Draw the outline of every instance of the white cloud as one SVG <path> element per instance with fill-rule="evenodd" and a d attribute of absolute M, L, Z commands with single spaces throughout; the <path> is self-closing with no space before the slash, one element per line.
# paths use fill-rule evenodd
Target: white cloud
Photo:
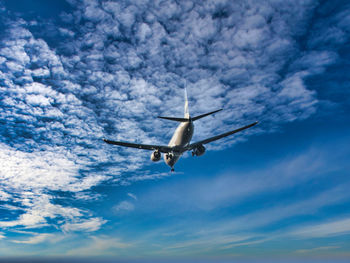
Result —
<path fill-rule="evenodd" d="M 0 199 L 1 201 L 5 201 L 10 200 L 8 199 L 12 196 L 6 192 L 2 190 L 0 190 Z"/>
<path fill-rule="evenodd" d="M 203 247 L 214 247 L 212 246 L 219 247 L 225 249 L 234 246 L 238 246 L 246 244 L 253 236 L 246 235 L 239 236 L 241 235 L 220 235 L 216 236 L 212 236 L 210 239 L 208 236 L 202 236 L 196 239 L 192 239 L 188 241 L 180 242 L 174 242 L 176 243 L 172 245 L 168 247 L 167 246 L 167 250 L 180 249 L 190 250 L 197 249 Z"/>
<path fill-rule="evenodd" d="M 118 254 L 120 256 L 122 252 L 129 248 L 132 248 L 133 244 L 125 242 L 118 238 L 110 238 L 112 237 L 101 235 L 103 236 L 92 236 L 88 243 L 81 246 L 68 251 L 67 255 L 75 255 L 82 256 L 80 255 L 90 256 L 90 255 L 94 256 L 101 255 L 105 256 L 110 255 L 114 255 Z"/>
<path fill-rule="evenodd" d="M 13 240 L 12 242 L 20 244 L 30 244 L 30 245 L 42 243 L 48 241 L 52 242 L 53 239 L 55 239 L 55 235 L 54 234 L 42 233 L 43 234 L 38 234 L 31 237 L 25 240 Z"/>
<path fill-rule="evenodd" d="M 108 221 L 101 219 L 103 218 L 91 218 L 87 219 L 73 220 L 73 222 L 69 222 L 65 223 L 62 227 L 62 230 L 66 232 L 78 231 L 89 232 L 93 232 L 99 230 L 103 224 L 104 224 Z"/>
<path fill-rule="evenodd" d="M 332 140 L 330 144 L 312 148 L 276 164 L 266 165 L 264 170 L 256 168 L 260 172 L 256 174 L 245 171 L 241 176 L 238 172 L 213 178 L 206 177 L 172 183 L 153 187 L 143 193 L 138 193 L 138 212 L 148 214 L 159 210 L 168 217 L 175 214 L 184 218 L 168 224 L 164 228 L 155 226 L 137 239 L 145 243 L 153 241 L 155 245 L 163 242 L 162 236 L 170 236 L 175 238 L 166 239 L 166 254 L 176 250 L 182 254 L 188 251 L 201 253 L 203 249 L 212 250 L 225 249 L 229 250 L 243 246 L 253 246 L 257 244 L 287 240 L 309 239 L 316 237 L 331 237 L 350 234 L 348 218 L 322 224 L 313 224 L 295 228 L 305 217 L 316 218 L 325 211 L 329 211 L 332 207 L 346 203 L 350 195 L 348 189 L 348 182 L 313 192 L 306 191 L 303 187 L 311 184 L 315 180 L 325 180 L 329 174 L 333 176 L 348 166 L 347 163 L 348 149 L 339 150 L 346 139 L 336 142 Z M 276 194 L 293 192 L 302 187 L 303 195 L 296 199 L 284 196 L 280 198 L 273 198 Z M 228 211 L 234 211 L 232 215 L 219 216 L 213 220 L 212 216 L 218 211 Z M 192 218 L 195 210 L 202 223 L 197 224 L 197 218 Z M 251 207 L 246 205 L 246 199 L 249 205 L 255 204 Z M 240 240 L 234 241 L 235 236 Z"/>
<path fill-rule="evenodd" d="M 279 222 L 286 219 L 303 215 L 311 215 L 321 210 L 326 207 L 336 204 L 344 202 L 349 196 L 346 190 L 342 187 L 336 187 L 336 188 L 325 191 L 319 194 L 315 195 L 310 198 L 306 198 L 302 200 L 294 202 L 290 204 L 277 205 L 274 207 L 261 209 L 238 217 L 232 220 L 230 223 L 226 222 L 226 227 L 229 229 L 233 230 L 233 229 L 241 231 L 248 230 L 252 230 L 264 226 L 269 226 L 274 223 Z"/>
<path fill-rule="evenodd" d="M 79 218 L 83 216 L 84 212 L 76 208 L 70 207 L 66 207 L 59 205 L 50 203 L 52 197 L 46 194 L 36 194 L 32 192 L 28 191 L 26 192 L 21 192 L 20 198 L 13 199 L 13 201 L 20 203 L 24 213 L 21 214 L 18 219 L 9 221 L 0 221 L 0 226 L 4 228 L 19 226 L 23 226 L 29 228 L 36 228 L 48 225 L 47 219 L 53 219 L 57 217 L 62 217 L 66 220 L 71 220 L 75 218 Z"/>
<path fill-rule="evenodd" d="M 132 198 L 132 199 L 137 200 L 137 196 L 136 195 L 132 193 L 128 193 L 127 195 Z"/>
<path fill-rule="evenodd" d="M 147 203 L 153 203 L 152 207 L 159 209 L 166 209 L 175 205 L 178 210 L 188 211 L 196 209 L 204 211 L 210 211 L 218 208 L 236 204 L 246 198 L 269 192 L 274 192 L 296 186 L 328 173 L 337 171 L 339 167 L 344 167 L 345 162 L 344 157 L 348 155 L 348 149 L 339 150 L 344 142 L 334 142 L 333 140 L 332 144 L 321 145 L 312 147 L 297 154 L 288 156 L 273 163 L 266 167 L 258 169 L 256 166 L 252 171 L 236 172 L 229 172 L 210 178 L 197 178 L 189 179 L 185 183 L 180 181 L 168 186 L 168 190 L 156 187 L 149 192 L 146 198 L 138 198 L 147 201 L 139 206 L 140 208 L 147 207 Z M 346 195 L 346 191 L 342 188 L 335 188 L 334 191 L 339 193 L 334 198 Z M 180 190 L 181 194 L 173 194 L 179 192 Z M 164 197 L 159 200 L 159 196 Z"/>
<path fill-rule="evenodd" d="M 110 117 L 111 122 L 123 121 L 122 118 L 129 115 L 151 121 L 152 115 L 144 115 L 150 106 L 157 106 L 155 98 L 165 95 L 173 83 L 183 82 L 182 78 L 173 78 L 172 62 L 185 69 L 183 76 L 195 77 L 201 70 L 204 76 L 213 75 L 214 81 L 201 78 L 192 81 L 189 85 L 189 90 L 193 90 L 195 103 L 191 106 L 199 111 L 210 103 L 216 102 L 215 108 L 224 105 L 235 105 L 236 98 L 225 91 L 232 89 L 233 83 L 238 88 L 250 86 L 263 88 L 252 88 L 256 94 L 249 100 L 240 104 L 247 110 L 243 113 L 255 120 L 263 113 L 265 119 L 273 122 L 284 121 L 292 121 L 299 118 L 305 118 L 314 112 L 317 100 L 314 93 L 309 91 L 303 83 L 303 78 L 299 77 L 299 85 L 289 88 L 289 94 L 302 91 L 305 96 L 299 103 L 291 103 L 298 98 L 289 97 L 291 104 L 287 107 L 272 98 L 277 95 L 275 86 L 284 84 L 289 76 L 275 78 L 279 71 L 284 67 L 283 56 L 289 57 L 292 52 L 297 54 L 297 49 L 289 31 L 283 31 L 283 34 L 275 34 L 269 29 L 270 25 L 267 21 L 269 17 L 277 17 L 270 22 L 277 27 L 279 23 L 283 23 L 298 20 L 288 26 L 295 27 L 307 20 L 307 11 L 314 6 L 311 2 L 307 4 L 299 3 L 287 3 L 292 10 L 304 9 L 297 14 L 287 13 L 283 17 L 279 16 L 278 9 L 274 14 L 275 7 L 272 3 L 258 4 L 257 13 L 250 14 L 254 7 L 248 3 L 242 11 L 242 5 L 230 4 L 205 4 L 200 8 L 194 7 L 191 13 L 181 12 L 181 7 L 185 10 L 191 9 L 183 5 L 173 4 L 165 8 L 154 6 L 148 7 L 155 9 L 161 24 L 149 18 L 138 24 L 131 18 L 139 13 L 142 6 L 140 2 L 125 8 L 119 3 L 103 2 L 102 7 L 105 11 L 115 15 L 127 29 L 134 23 L 139 32 L 136 37 L 143 43 L 136 48 L 127 44 L 116 47 L 107 43 L 105 49 L 114 51 L 108 53 L 108 60 L 123 62 L 117 70 L 117 74 L 123 70 L 128 75 L 129 67 L 134 68 L 140 66 L 141 57 L 143 65 L 147 65 L 145 72 L 150 68 L 159 70 L 150 73 L 152 77 L 146 78 L 127 77 L 138 82 L 142 81 L 149 87 L 156 87 L 156 92 L 149 91 L 144 95 L 140 85 L 126 89 L 120 85 L 113 84 L 112 92 L 119 90 L 128 93 L 130 89 L 141 95 L 128 103 L 121 104 L 117 101 L 109 101 L 110 106 L 118 107 L 121 114 L 117 119 Z M 231 45 L 232 38 L 237 38 L 240 42 L 245 39 L 239 32 L 252 35 L 247 39 L 254 42 L 255 54 L 245 52 L 250 44 L 238 45 Z M 88 37 L 94 35 L 103 37 L 104 28 L 108 28 L 110 21 L 101 19 L 98 28 L 89 30 Z M 219 11 L 225 8 L 229 9 L 227 16 L 218 23 L 209 15 Z M 207 55 L 197 41 L 203 37 L 211 39 L 213 43 L 207 46 Z M 94 2 L 90 2 L 86 7 L 82 6 L 81 10 L 88 8 L 98 13 L 102 10 L 100 5 Z M 224 117 L 232 121 L 238 122 L 243 116 L 235 114 L 233 110 Z M 143 126 L 137 125 L 128 133 L 124 132 L 125 138 L 132 138 L 136 130 L 144 130 Z M 94 54 L 98 49 L 93 47 L 87 51 L 81 51 L 80 57 L 89 54 Z M 264 75 L 264 85 L 256 85 L 251 80 L 257 79 L 260 83 L 259 75 Z M 153 135 L 153 131 L 147 128 L 146 133 L 140 138 L 144 140 Z M 182 111 L 182 96 L 175 99 L 181 103 L 171 103 Z M 156 74 L 160 71 L 170 81 L 161 84 L 161 76 Z M 210 128 L 199 127 L 199 133 L 209 134 Z M 169 105 L 164 105 L 159 109 L 153 107 L 154 110 L 166 111 Z M 223 125 L 223 119 L 218 119 L 218 125 L 227 128 L 227 124 Z M 330 59 L 319 62 L 324 66 L 330 64 Z M 216 70 L 214 75 L 210 73 L 211 62 Z M 303 70 L 311 70 L 311 64 L 306 67 L 304 62 Z M 201 28 L 205 28 L 208 35 L 203 36 Z M 170 126 L 160 122 L 160 129 Z M 230 21 L 237 16 L 245 19 L 234 20 Z M 89 64 L 93 71 L 100 70 Z M 176 21 L 166 19 L 177 16 Z M 162 46 L 161 41 L 166 42 L 168 46 Z M 107 84 L 107 78 L 99 80 Z M 128 10 L 132 10 L 134 15 L 129 15 Z M 114 62 L 106 66 L 113 68 Z M 98 81 L 90 79 L 94 83 L 100 85 Z M 171 64 L 165 69 L 166 61 Z M 278 59 L 271 58 L 271 54 L 275 55 Z M 257 106 L 256 100 L 263 101 Z M 85 62 L 81 60 L 82 70 Z M 214 94 L 210 94 L 212 90 L 218 91 Z M 111 97 L 107 92 L 106 100 Z M 213 61 L 205 59 L 213 57 Z M 167 101 L 167 97 L 163 97 L 163 101 Z M 276 42 L 281 44 L 276 48 Z M 200 98 L 203 93 L 206 97 Z M 122 34 L 128 34 L 128 30 Z M 142 59 L 146 53 L 146 59 Z M 101 93 L 96 91 L 97 96 Z M 271 52 L 264 52 L 265 49 Z M 208 89 L 203 90 L 207 85 Z M 84 17 L 89 20 L 89 16 Z M 240 62 L 236 61 L 238 57 Z"/>
<path fill-rule="evenodd" d="M 330 222 L 329 222 L 311 225 L 299 228 L 291 232 L 291 235 L 296 236 L 302 238 L 323 238 L 342 235 L 349 234 L 350 232 L 350 218 L 345 218 L 343 219 L 334 220 Z"/>
<path fill-rule="evenodd" d="M 114 208 L 114 210 L 118 213 L 129 212 L 134 210 L 135 208 L 134 204 L 128 201 L 121 201 L 121 202 L 117 204 Z"/>
<path fill-rule="evenodd" d="M 314 253 L 320 253 L 324 251 L 333 250 L 340 248 L 339 246 L 320 246 L 322 247 L 317 247 L 306 249 L 301 249 L 294 251 L 297 253 L 303 254 Z"/>

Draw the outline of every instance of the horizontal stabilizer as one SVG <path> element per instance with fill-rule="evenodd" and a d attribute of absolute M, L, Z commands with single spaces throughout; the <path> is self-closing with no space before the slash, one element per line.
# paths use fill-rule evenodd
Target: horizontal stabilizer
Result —
<path fill-rule="evenodd" d="M 207 116 L 218 112 L 222 110 L 223 109 L 219 109 L 219 110 L 214 111 L 204 114 L 194 117 L 191 118 L 192 121 L 194 121 Z"/>
<path fill-rule="evenodd" d="M 166 117 L 158 116 L 158 118 L 169 120 L 173 121 L 182 122 L 188 122 L 189 120 L 190 119 L 184 118 L 170 117 Z"/>
<path fill-rule="evenodd" d="M 169 117 L 158 116 L 158 118 L 174 121 L 181 122 L 187 122 L 191 120 L 192 121 L 194 121 L 202 118 L 207 116 L 218 112 L 222 110 L 223 109 L 219 109 L 219 110 L 214 111 L 200 115 L 199 115 L 195 117 L 185 118 Z"/>

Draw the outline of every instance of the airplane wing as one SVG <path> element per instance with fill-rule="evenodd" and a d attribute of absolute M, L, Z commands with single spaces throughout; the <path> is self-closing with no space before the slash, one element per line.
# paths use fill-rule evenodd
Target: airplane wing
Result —
<path fill-rule="evenodd" d="M 167 153 L 172 151 L 173 150 L 172 148 L 167 146 L 153 145 L 140 144 L 125 142 L 117 141 L 113 141 L 105 139 L 103 139 L 106 143 L 121 146 L 135 148 L 139 149 L 152 150 L 159 150 L 160 152 Z"/>
<path fill-rule="evenodd" d="M 186 147 L 186 150 L 191 150 L 195 148 L 199 145 L 206 144 L 211 142 L 222 138 L 233 134 L 249 128 L 257 124 L 258 123 L 257 121 L 255 122 L 240 128 L 224 133 L 207 139 L 190 144 Z"/>

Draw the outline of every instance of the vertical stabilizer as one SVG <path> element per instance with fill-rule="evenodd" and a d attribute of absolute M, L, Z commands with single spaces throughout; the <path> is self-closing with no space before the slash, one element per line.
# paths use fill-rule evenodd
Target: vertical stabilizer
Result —
<path fill-rule="evenodd" d="M 184 118 L 189 119 L 190 117 L 188 106 L 188 102 L 187 91 L 186 86 L 184 91 L 185 93 L 185 98 L 184 113 Z"/>

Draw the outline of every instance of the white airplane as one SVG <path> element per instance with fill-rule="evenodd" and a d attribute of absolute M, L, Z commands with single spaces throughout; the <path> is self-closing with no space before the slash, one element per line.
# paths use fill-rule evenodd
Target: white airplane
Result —
<path fill-rule="evenodd" d="M 155 151 L 151 155 L 151 159 L 154 163 L 161 159 L 161 153 L 164 153 L 164 160 L 167 165 L 171 167 L 171 171 L 173 172 L 175 163 L 177 162 L 184 152 L 188 151 L 192 151 L 192 156 L 202 156 L 205 152 L 205 148 L 203 145 L 230 135 L 246 129 L 251 127 L 257 124 L 257 121 L 248 125 L 210 138 L 193 143 L 190 143 L 194 130 L 193 122 L 199 119 L 218 112 L 222 110 L 221 109 L 207 113 L 194 117 L 190 117 L 188 106 L 188 102 L 186 88 L 185 91 L 185 101 L 184 118 L 170 117 L 166 117 L 158 116 L 158 118 L 179 122 L 180 122 L 171 139 L 167 146 L 159 145 L 151 145 L 134 143 L 118 141 L 114 141 L 103 139 L 106 143 L 121 146 Z"/>

